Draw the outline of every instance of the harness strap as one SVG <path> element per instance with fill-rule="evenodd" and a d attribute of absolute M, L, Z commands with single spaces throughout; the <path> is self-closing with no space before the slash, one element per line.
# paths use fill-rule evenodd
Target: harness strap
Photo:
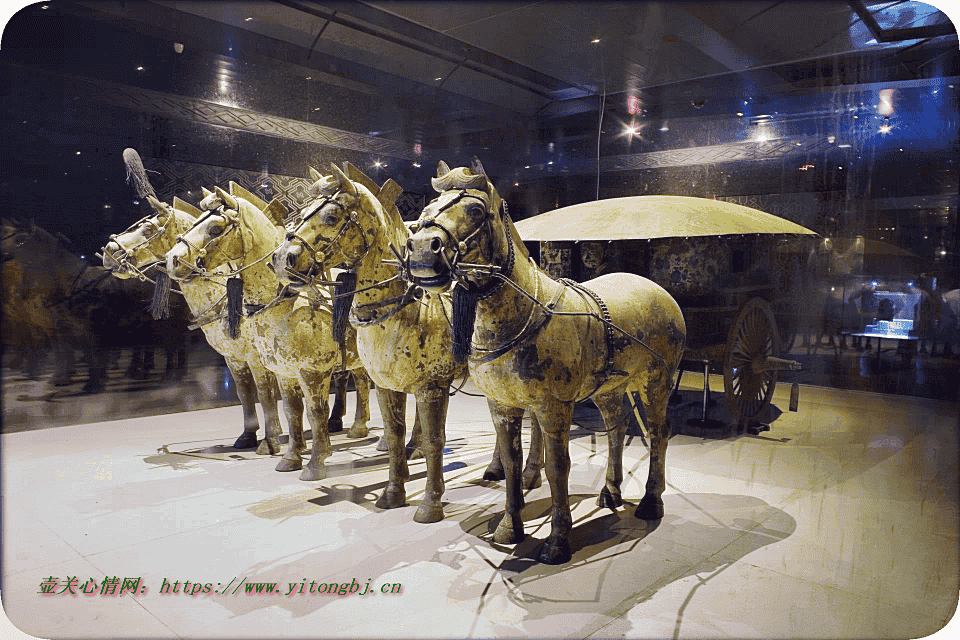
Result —
<path fill-rule="evenodd" d="M 561 278 L 560 283 L 590 297 L 598 307 L 601 313 L 600 319 L 604 327 L 605 333 L 606 355 L 603 370 L 593 372 L 595 383 L 593 391 L 583 398 L 575 402 L 583 402 L 589 399 L 614 375 L 627 376 L 626 372 L 614 368 L 613 325 L 607 306 L 600 296 L 593 291 L 579 283 L 569 279 Z"/>

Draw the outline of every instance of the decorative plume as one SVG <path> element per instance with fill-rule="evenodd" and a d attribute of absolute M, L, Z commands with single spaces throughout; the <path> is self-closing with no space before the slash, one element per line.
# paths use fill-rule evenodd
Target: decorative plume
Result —
<path fill-rule="evenodd" d="M 486 191 L 488 191 L 486 174 L 474 174 L 467 168 L 459 167 L 449 171 L 442 175 L 431 179 L 431 183 L 436 192 L 441 193 L 448 190 L 471 188 Z"/>
<path fill-rule="evenodd" d="M 452 307 L 453 355 L 455 363 L 461 364 L 466 362 L 471 350 L 471 342 L 476 316 L 476 306 L 481 294 L 471 287 L 465 288 L 461 286 L 456 286 L 453 292 L 452 301 Z"/>
<path fill-rule="evenodd" d="M 156 277 L 153 297 L 148 310 L 155 320 L 165 319 L 170 317 L 170 294 L 172 286 L 172 281 L 166 271 L 160 271 Z"/>
<path fill-rule="evenodd" d="M 351 271 L 343 271 L 337 277 L 338 285 L 335 289 L 335 295 L 333 303 L 333 321 L 332 332 L 334 341 L 339 345 L 344 344 L 345 334 L 349 311 L 352 305 L 357 279 L 356 273 Z"/>
<path fill-rule="evenodd" d="M 144 198 L 151 196 L 157 198 L 156 194 L 147 176 L 145 168 L 137 151 L 132 148 L 128 148 L 123 151 L 122 157 L 126 166 L 126 180 L 128 184 L 132 184 L 136 191 L 139 197 Z"/>
<path fill-rule="evenodd" d="M 227 333 L 230 338 L 235 339 L 239 337 L 239 325 L 242 317 L 243 299 L 243 280 L 238 276 L 233 276 L 227 280 L 226 286 L 227 292 L 226 304 L 227 308 Z"/>

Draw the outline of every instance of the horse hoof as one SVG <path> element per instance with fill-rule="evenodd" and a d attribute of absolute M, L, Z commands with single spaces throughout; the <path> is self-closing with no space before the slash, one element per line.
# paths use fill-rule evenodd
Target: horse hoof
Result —
<path fill-rule="evenodd" d="M 375 503 L 378 508 L 385 509 L 392 509 L 406 506 L 405 490 L 385 490 L 379 499 Z"/>
<path fill-rule="evenodd" d="M 525 535 L 521 519 L 518 515 L 510 516 L 504 514 L 494 533 L 493 540 L 499 544 L 516 544 L 520 542 L 524 539 Z"/>
<path fill-rule="evenodd" d="M 442 504 L 438 503 L 434 504 L 430 504 L 423 502 L 418 509 L 413 518 L 415 522 L 426 524 L 442 521 L 444 517 L 444 514 Z"/>
<path fill-rule="evenodd" d="M 414 460 L 421 459 L 424 457 L 421 449 L 409 447 L 405 449 L 405 455 L 407 460 Z"/>
<path fill-rule="evenodd" d="M 655 499 L 649 499 L 646 495 L 641 501 L 635 511 L 635 517 L 644 520 L 654 520 L 661 519 L 664 515 L 664 510 L 662 502 Z"/>
<path fill-rule="evenodd" d="M 354 425 L 349 431 L 347 435 L 348 438 L 355 439 L 363 438 L 367 437 L 369 431 L 367 425 Z"/>
<path fill-rule="evenodd" d="M 332 419 L 328 421 L 328 433 L 338 433 L 343 431 L 343 425 L 342 421 L 338 420 L 332 420 Z"/>
<path fill-rule="evenodd" d="M 257 446 L 258 440 L 256 432 L 252 431 L 245 431 L 235 442 L 233 446 L 236 449 L 250 449 Z"/>
<path fill-rule="evenodd" d="M 622 497 L 619 492 L 615 493 L 610 492 L 606 486 L 600 492 L 597 502 L 598 506 L 605 508 L 615 509 L 623 505 Z"/>
<path fill-rule="evenodd" d="M 312 466 L 308 465 L 304 467 L 299 477 L 300 481 L 313 481 L 325 479 L 327 476 L 326 466 Z"/>
<path fill-rule="evenodd" d="M 281 452 L 281 446 L 279 440 L 272 442 L 265 438 L 258 446 L 256 453 L 260 455 L 274 455 Z"/>
<path fill-rule="evenodd" d="M 388 452 L 389 448 L 385 438 L 381 436 L 378 441 L 376 446 L 376 450 L 380 452 Z"/>
<path fill-rule="evenodd" d="M 553 544 L 548 541 L 541 546 L 538 553 L 538 561 L 543 564 L 554 565 L 564 564 L 570 561 L 572 557 L 570 550 L 568 541 L 562 540 L 557 543 Z"/>
<path fill-rule="evenodd" d="M 539 471 L 535 474 L 523 474 L 522 479 L 522 486 L 524 490 L 530 490 L 538 488 L 542 486 L 542 479 Z M 483 479 L 487 479 L 485 475 Z"/>
<path fill-rule="evenodd" d="M 299 470 L 302 468 L 302 461 L 298 456 L 295 460 L 284 457 L 279 462 L 276 468 L 276 471 L 281 472 L 287 472 Z"/>
<path fill-rule="evenodd" d="M 489 467 L 489 465 L 482 475 L 483 480 L 492 481 L 501 481 L 505 479 L 505 473 L 502 467 Z"/>

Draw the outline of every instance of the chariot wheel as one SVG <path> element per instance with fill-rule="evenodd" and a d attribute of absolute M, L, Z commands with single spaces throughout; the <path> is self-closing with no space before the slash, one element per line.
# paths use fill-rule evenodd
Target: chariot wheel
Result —
<path fill-rule="evenodd" d="M 777 381 L 777 370 L 765 366 L 769 357 L 778 358 L 780 354 L 780 340 L 774 315 L 768 303 L 761 298 L 756 297 L 749 300 L 740 311 L 730 329 L 725 350 L 723 369 L 725 393 L 729 410 L 738 425 L 748 425 L 756 420 L 770 404 Z"/>

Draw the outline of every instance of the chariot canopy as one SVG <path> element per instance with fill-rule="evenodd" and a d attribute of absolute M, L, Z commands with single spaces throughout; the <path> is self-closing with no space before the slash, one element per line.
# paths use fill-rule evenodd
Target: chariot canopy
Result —
<path fill-rule="evenodd" d="M 524 241 L 586 241 L 623 240 L 732 235 L 817 235 L 813 231 L 783 218 L 734 203 L 695 197 L 657 195 L 627 197 L 599 200 L 560 208 L 516 223 L 516 228 Z"/>

